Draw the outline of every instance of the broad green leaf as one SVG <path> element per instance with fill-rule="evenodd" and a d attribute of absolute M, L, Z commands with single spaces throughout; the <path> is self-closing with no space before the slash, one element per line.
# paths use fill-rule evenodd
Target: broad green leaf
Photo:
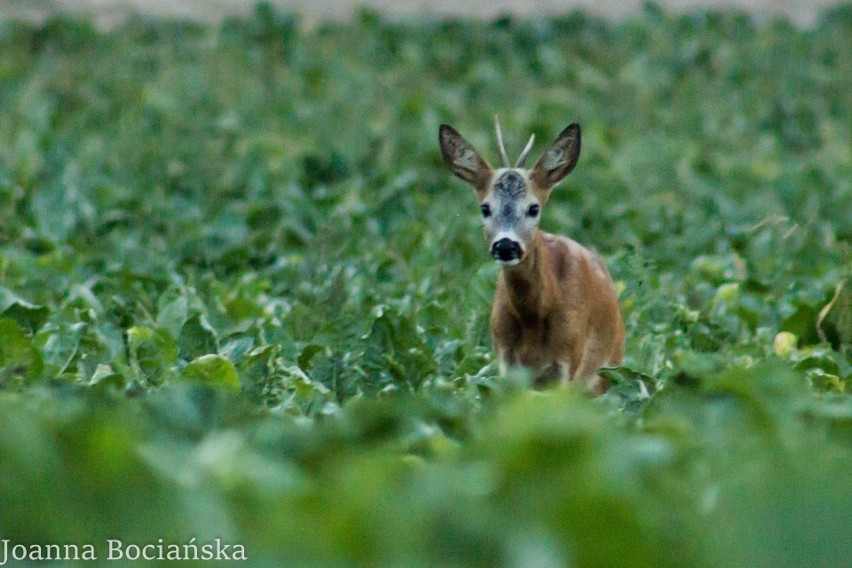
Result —
<path fill-rule="evenodd" d="M 178 339 L 179 351 L 181 357 L 185 359 L 193 359 L 208 354 L 216 354 L 219 349 L 218 335 L 204 316 L 200 314 L 196 314 L 192 316 L 182 325 Z"/>
<path fill-rule="evenodd" d="M 127 342 L 131 365 L 141 373 L 143 377 L 156 383 L 162 381 L 164 371 L 176 362 L 178 354 L 178 349 L 174 339 L 169 332 L 163 329 L 155 329 L 139 326 L 134 326 L 127 330 Z"/>
<path fill-rule="evenodd" d="M 43 365 L 41 354 L 33 345 L 31 340 L 13 319 L 3 318 L 0 322 L 0 383 L 4 383 L 11 379 L 21 379 L 25 381 L 29 381 L 41 376 Z"/>
<path fill-rule="evenodd" d="M 185 294 L 180 294 L 172 301 L 168 303 L 160 309 L 157 318 L 157 322 L 158 326 L 168 331 L 174 337 L 178 337 L 183 326 L 189 317 L 190 314 L 189 301 Z"/>
<path fill-rule="evenodd" d="M 7 288 L 0 286 L 0 317 L 10 318 L 23 327 L 32 330 L 36 330 L 46 321 L 49 311 L 47 307 L 33 304 L 25 300 Z"/>
<path fill-rule="evenodd" d="M 308 344 L 302 351 L 299 357 L 298 362 L 299 369 L 310 370 L 311 364 L 311 359 L 319 353 L 321 353 L 327 349 L 324 346 L 316 344 Z"/>
<path fill-rule="evenodd" d="M 181 370 L 181 377 L 186 380 L 217 386 L 223 386 L 234 389 L 240 389 L 240 384 L 239 375 L 233 363 L 224 357 L 213 354 L 199 357 L 188 364 Z"/>

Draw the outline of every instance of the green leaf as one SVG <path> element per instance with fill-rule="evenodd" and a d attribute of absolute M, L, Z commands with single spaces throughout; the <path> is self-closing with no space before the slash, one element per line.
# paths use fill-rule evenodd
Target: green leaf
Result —
<path fill-rule="evenodd" d="M 49 312 L 48 308 L 28 302 L 7 288 L 0 285 L 0 317 L 5 317 L 15 320 L 22 327 L 31 330 L 35 330 L 42 326 L 46 320 Z"/>
<path fill-rule="evenodd" d="M 208 354 L 216 354 L 219 349 L 219 344 L 218 335 L 204 316 L 200 314 L 195 314 L 188 319 L 182 326 L 178 340 L 179 350 L 181 358 L 186 359 L 193 359 Z"/>
<path fill-rule="evenodd" d="M 401 313 L 397 308 L 382 304 L 373 308 L 369 325 L 369 331 L 361 338 L 366 346 L 364 357 L 365 367 L 378 371 L 377 384 L 392 382 L 399 382 L 414 385 L 419 384 L 424 378 L 437 371 L 437 364 L 432 355 L 432 350 L 425 339 L 425 334 L 416 326 L 411 317 Z"/>
<path fill-rule="evenodd" d="M 131 364 L 143 377 L 156 383 L 162 381 L 164 371 L 176 362 L 178 354 L 178 349 L 175 341 L 169 332 L 163 329 L 155 329 L 139 326 L 134 326 L 127 330 L 127 341 Z"/>
<path fill-rule="evenodd" d="M 189 302 L 185 294 L 181 294 L 160 309 L 157 318 L 157 325 L 171 333 L 173 337 L 178 337 L 184 324 L 189 317 Z"/>
<path fill-rule="evenodd" d="M 18 378 L 27 381 L 37 378 L 41 375 L 43 366 L 41 354 L 33 345 L 31 340 L 20 327 L 16 321 L 4 317 L 0 322 L 0 385 L 8 380 Z"/>
<path fill-rule="evenodd" d="M 36 344 L 40 346 L 44 361 L 48 366 L 51 375 L 60 375 L 64 373 L 73 360 L 78 357 L 81 337 L 86 330 L 87 324 L 79 322 L 69 325 L 54 326 L 50 324 L 40 331 L 35 337 Z"/>
<path fill-rule="evenodd" d="M 326 351 L 326 346 L 317 344 L 310 344 L 305 346 L 298 358 L 298 367 L 306 371 L 310 371 L 311 361 L 316 354 Z"/>
<path fill-rule="evenodd" d="M 181 372 L 181 377 L 188 381 L 198 382 L 210 385 L 216 385 L 223 386 L 237 390 L 240 388 L 240 382 L 237 370 L 233 363 L 228 359 L 218 355 L 210 354 L 198 358 L 188 364 Z"/>

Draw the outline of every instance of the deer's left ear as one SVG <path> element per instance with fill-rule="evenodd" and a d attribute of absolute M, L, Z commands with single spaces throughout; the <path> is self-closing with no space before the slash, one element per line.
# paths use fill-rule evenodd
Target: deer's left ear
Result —
<path fill-rule="evenodd" d="M 493 173 L 491 166 L 479 154 L 468 141 L 463 138 L 455 129 L 445 124 L 440 126 L 439 139 L 443 159 L 456 176 L 469 183 L 479 192 L 483 192 Z"/>
<path fill-rule="evenodd" d="M 576 165 L 579 157 L 581 146 L 581 135 L 580 126 L 575 123 L 565 128 L 548 147 L 530 172 L 530 178 L 541 190 L 548 191 L 572 171 Z"/>

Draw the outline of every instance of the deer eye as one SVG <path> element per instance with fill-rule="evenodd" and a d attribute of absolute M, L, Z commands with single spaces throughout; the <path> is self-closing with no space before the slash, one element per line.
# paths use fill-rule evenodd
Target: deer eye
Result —
<path fill-rule="evenodd" d="M 535 217 L 539 215 L 540 210 L 540 206 L 536 204 L 534 204 L 529 207 L 527 214 L 530 217 Z"/>
<path fill-rule="evenodd" d="M 489 205 L 487 204 L 482 204 L 481 207 L 481 212 L 483 217 L 487 218 L 491 216 L 491 209 Z"/>

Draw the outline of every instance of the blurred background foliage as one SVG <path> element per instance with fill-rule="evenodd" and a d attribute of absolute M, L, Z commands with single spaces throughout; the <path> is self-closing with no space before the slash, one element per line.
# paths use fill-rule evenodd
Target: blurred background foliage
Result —
<path fill-rule="evenodd" d="M 852 456 L 850 241 L 852 226 L 852 12 L 848 5 L 829 12 L 810 30 L 777 19 L 758 25 L 738 11 L 672 17 L 649 5 L 641 16 L 616 25 L 576 13 L 542 20 L 391 22 L 365 10 L 353 22 L 305 25 L 296 17 L 259 4 L 254 17 L 215 26 L 136 18 L 109 32 L 73 19 L 0 23 L 0 537 L 21 543 L 203 541 L 218 537 L 243 544 L 257 566 L 844 566 L 848 563 Z M 437 145 L 438 125 L 449 121 L 492 158 L 491 120 L 498 112 L 515 153 L 532 131 L 542 145 L 570 121 L 583 124 L 581 163 L 544 208 L 542 226 L 591 245 L 606 257 L 619 289 L 628 331 L 626 363 L 605 372 L 614 388 L 596 400 L 571 392 L 530 393 L 523 377 L 498 378 L 489 352 L 488 313 L 495 274 L 478 226 L 475 196 L 444 169 Z"/>

